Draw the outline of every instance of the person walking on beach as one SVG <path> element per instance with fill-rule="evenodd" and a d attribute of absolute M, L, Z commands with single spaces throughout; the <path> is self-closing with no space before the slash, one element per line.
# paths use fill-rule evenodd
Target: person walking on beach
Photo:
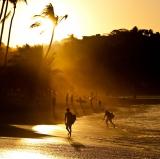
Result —
<path fill-rule="evenodd" d="M 115 128 L 115 125 L 112 120 L 114 118 L 114 114 L 113 113 L 108 111 L 109 110 L 106 110 L 104 116 L 104 118 L 106 122 L 107 127 L 109 127 L 109 121 L 111 123 L 114 128 Z"/>
<path fill-rule="evenodd" d="M 72 118 L 73 114 L 71 113 L 69 108 L 66 109 L 65 118 L 65 122 L 66 128 L 68 132 L 68 136 L 71 137 L 72 129 L 73 119 Z"/>

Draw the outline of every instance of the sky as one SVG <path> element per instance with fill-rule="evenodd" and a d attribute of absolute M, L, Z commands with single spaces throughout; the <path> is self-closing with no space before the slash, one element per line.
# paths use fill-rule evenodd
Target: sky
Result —
<path fill-rule="evenodd" d="M 61 16 L 68 14 L 68 18 L 62 21 L 56 29 L 55 34 L 55 40 L 59 40 L 66 37 L 71 34 L 73 34 L 79 38 L 83 36 L 88 36 L 98 34 L 106 34 L 110 32 L 115 29 L 125 28 L 130 29 L 134 27 L 134 26 L 138 26 L 138 28 L 153 29 L 154 32 L 160 31 L 160 0 L 28 0 L 28 5 L 21 3 L 17 4 L 17 8 L 13 25 L 11 37 L 11 46 L 21 45 L 27 43 L 32 45 L 35 44 L 45 44 L 49 43 L 51 35 L 52 29 L 52 25 L 49 20 L 43 21 L 43 25 L 39 28 L 30 29 L 30 25 L 38 19 L 32 17 L 33 15 L 41 13 L 44 7 L 50 2 L 53 4 L 55 10 L 55 14 Z M 3 40 L 5 42 L 7 38 L 8 34 L 9 23 L 10 19 L 8 19 L 5 28 L 5 32 Z M 9 9 L 13 10 L 11 5 Z"/>

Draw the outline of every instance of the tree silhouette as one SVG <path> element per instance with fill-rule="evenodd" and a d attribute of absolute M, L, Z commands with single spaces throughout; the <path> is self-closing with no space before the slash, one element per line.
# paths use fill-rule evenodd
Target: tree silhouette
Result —
<path fill-rule="evenodd" d="M 78 83 L 81 87 L 85 87 L 89 89 L 97 89 L 99 88 L 106 91 L 110 94 L 117 93 L 124 93 L 132 95 L 143 94 L 152 94 L 160 92 L 160 85 L 159 83 L 160 77 L 159 73 L 160 69 L 160 65 L 159 61 L 160 57 L 159 50 L 160 52 L 160 34 L 157 32 L 155 33 L 149 29 L 140 29 L 136 27 L 130 30 L 123 29 L 113 30 L 110 34 L 106 36 L 96 35 L 85 37 L 81 40 L 70 38 L 63 41 L 63 44 L 59 45 L 59 49 L 56 45 L 56 50 L 59 56 L 64 58 L 59 58 L 60 62 L 59 63 L 63 62 L 63 59 L 65 59 L 66 66 L 71 69 L 67 72 L 70 72 L 69 76 L 74 83 Z M 65 69 L 65 67 L 62 68 Z"/>
<path fill-rule="evenodd" d="M 3 0 L 2 3 L 0 15 L 0 20 L 1 20 L 3 12 L 3 11 L 5 4 L 6 0 Z"/>
<path fill-rule="evenodd" d="M 45 55 L 45 58 L 47 58 L 53 42 L 54 35 L 55 29 L 57 26 L 62 20 L 67 18 L 69 16 L 67 15 L 60 17 L 56 15 L 55 16 L 54 9 L 54 8 L 52 4 L 50 2 L 49 4 L 45 6 L 45 7 L 40 15 L 36 15 L 33 17 L 37 17 L 48 18 L 53 22 L 53 26 L 52 33 L 49 45 L 47 51 Z M 41 25 L 39 24 L 41 23 L 37 22 L 31 25 L 31 28 L 36 27 Z"/>
<path fill-rule="evenodd" d="M 13 10 L 14 8 L 12 16 L 10 23 L 9 31 L 7 45 L 5 56 L 4 63 L 4 65 L 7 65 L 7 60 L 9 45 L 11 32 L 12 26 L 13 21 L 15 14 L 17 3 L 19 1 L 24 1 L 27 5 L 27 0 L 10 0 L 10 1 L 13 5 Z"/>
<path fill-rule="evenodd" d="M 2 23 L 1 31 L 0 40 L 0 48 L 2 44 L 2 40 L 4 28 L 6 17 L 9 17 L 5 15 L 7 15 L 7 12 L 9 0 L 6 0 L 6 4 L 3 18 Z M 2 10 L 1 11 L 3 14 Z"/>

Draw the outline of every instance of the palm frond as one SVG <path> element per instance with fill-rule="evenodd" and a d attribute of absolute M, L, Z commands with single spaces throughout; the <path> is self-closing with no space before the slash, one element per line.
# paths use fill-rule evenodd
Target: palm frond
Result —
<path fill-rule="evenodd" d="M 22 1 L 24 1 L 27 5 L 27 0 L 8 0 L 14 5 L 18 4 L 17 3 L 17 2 Z"/>
<path fill-rule="evenodd" d="M 0 22 L 1 23 L 9 17 L 11 13 L 11 11 L 9 11 L 6 15 Z"/>
<path fill-rule="evenodd" d="M 64 17 L 66 20 L 68 17 L 67 13 Z"/>
<path fill-rule="evenodd" d="M 27 4 L 27 0 L 24 0 L 26 4 Z"/>
<path fill-rule="evenodd" d="M 35 15 L 32 17 L 41 17 L 41 15 Z"/>
<path fill-rule="evenodd" d="M 42 24 L 40 22 L 36 22 L 32 24 L 31 24 L 30 28 L 33 28 L 38 27 Z"/>
<path fill-rule="evenodd" d="M 43 10 L 41 15 L 44 17 L 48 17 L 50 19 L 56 24 L 57 24 L 58 20 L 59 17 L 55 15 L 54 10 L 54 8 L 52 4 L 50 3 L 47 5 L 46 6 Z"/>
<path fill-rule="evenodd" d="M 42 13 L 42 15 L 48 16 L 52 16 L 50 15 L 55 16 L 54 12 L 54 8 L 52 4 L 50 3 L 47 5 L 46 6 L 43 10 Z"/>

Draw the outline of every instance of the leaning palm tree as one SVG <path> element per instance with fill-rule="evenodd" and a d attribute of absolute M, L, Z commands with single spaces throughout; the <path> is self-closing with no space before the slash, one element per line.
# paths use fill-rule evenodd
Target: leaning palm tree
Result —
<path fill-rule="evenodd" d="M 44 9 L 42 13 L 42 16 L 46 17 L 52 20 L 53 24 L 54 24 L 52 32 L 52 34 L 48 49 L 47 50 L 45 57 L 47 57 L 51 48 L 52 43 L 54 35 L 55 29 L 58 23 L 58 16 L 56 16 L 54 12 L 54 8 L 52 4 L 51 3 L 47 5 Z"/>
<path fill-rule="evenodd" d="M 13 5 L 13 10 L 14 8 L 13 12 L 10 23 L 9 31 L 8 36 L 7 46 L 5 55 L 4 64 L 5 65 L 7 65 L 8 49 L 9 49 L 10 36 L 11 34 L 12 25 L 15 14 L 17 3 L 17 2 L 21 0 L 10 0 L 10 1 Z M 23 0 L 26 4 L 27 4 L 27 0 Z"/>
<path fill-rule="evenodd" d="M 51 48 L 54 36 L 55 29 L 58 24 L 63 20 L 61 19 L 65 19 L 69 16 L 67 15 L 60 17 L 56 15 L 55 16 L 54 9 L 54 8 L 52 4 L 50 2 L 47 6 L 46 4 L 46 7 L 45 7 L 40 15 L 36 15 L 33 17 L 37 17 L 48 18 L 52 21 L 54 25 L 53 26 L 51 38 L 47 51 L 45 55 L 45 57 L 46 59 L 48 55 Z M 36 27 L 42 25 L 38 22 L 37 22 L 33 24 L 32 23 L 31 28 Z"/>
<path fill-rule="evenodd" d="M 47 57 L 51 48 L 54 36 L 56 26 L 58 25 L 61 20 L 65 18 L 65 19 L 69 16 L 67 15 L 63 16 L 60 20 L 58 18 L 59 21 L 56 23 L 55 24 L 52 31 L 52 34 L 49 46 L 46 53 L 46 57 Z"/>

